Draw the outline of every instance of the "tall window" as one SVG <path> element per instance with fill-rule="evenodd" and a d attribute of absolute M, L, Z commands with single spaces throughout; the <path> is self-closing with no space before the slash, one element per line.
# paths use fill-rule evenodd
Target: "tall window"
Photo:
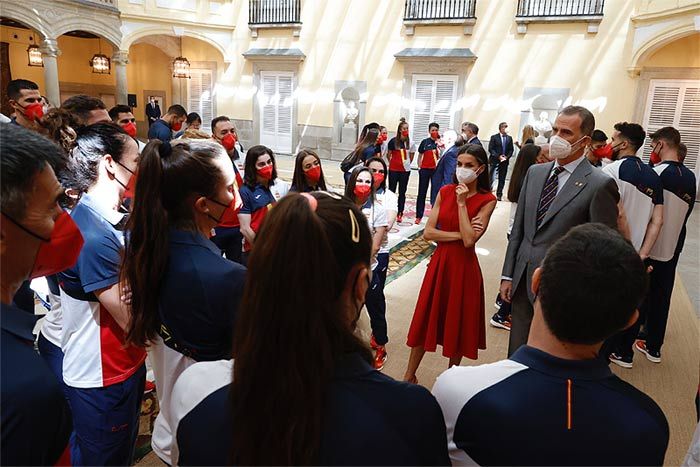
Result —
<path fill-rule="evenodd" d="M 421 75 L 415 74 L 413 78 L 412 89 L 412 111 L 409 123 L 413 141 L 417 143 L 429 136 L 428 125 L 432 122 L 438 122 L 441 132 L 451 128 L 455 128 L 453 106 L 456 100 L 457 76 L 449 75 Z"/>
<path fill-rule="evenodd" d="M 651 80 L 644 118 L 644 126 L 649 134 L 662 127 L 672 126 L 679 130 L 682 140 L 689 150 L 684 164 L 700 176 L 700 165 L 697 161 L 700 157 L 700 80 Z M 649 142 L 647 139 L 643 153 L 645 160 L 647 160 L 651 151 Z"/>
<path fill-rule="evenodd" d="M 293 73 L 287 72 L 263 72 L 261 74 L 261 89 L 258 94 L 260 101 L 260 140 L 261 144 L 269 147 L 275 152 L 291 154 L 292 150 L 293 83 Z"/>
<path fill-rule="evenodd" d="M 207 132 L 211 131 L 210 125 L 211 121 L 214 117 L 213 80 L 213 70 L 209 69 L 190 69 L 191 79 L 187 80 L 188 84 L 188 99 L 187 112 L 197 112 L 202 119 L 202 129 Z"/>

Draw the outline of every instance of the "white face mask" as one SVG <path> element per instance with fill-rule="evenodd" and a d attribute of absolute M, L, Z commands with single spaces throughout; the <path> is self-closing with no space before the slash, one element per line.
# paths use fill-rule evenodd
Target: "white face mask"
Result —
<path fill-rule="evenodd" d="M 477 179 L 478 175 L 475 171 L 469 168 L 462 168 L 458 167 L 456 170 L 456 176 L 459 183 L 468 184 L 472 182 Z"/>
<path fill-rule="evenodd" d="M 583 139 L 582 138 L 575 142 L 573 145 L 561 137 L 556 135 L 551 138 L 549 143 L 550 147 L 550 158 L 559 159 L 564 159 L 570 156 L 572 151 L 572 146 L 575 145 Z"/>

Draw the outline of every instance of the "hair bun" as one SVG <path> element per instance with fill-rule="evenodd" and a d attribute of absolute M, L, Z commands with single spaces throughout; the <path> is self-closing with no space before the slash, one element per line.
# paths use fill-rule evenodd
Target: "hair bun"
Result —
<path fill-rule="evenodd" d="M 405 123 L 406 121 L 407 120 L 403 117 L 400 118 L 400 123 Z"/>
<path fill-rule="evenodd" d="M 172 152 L 172 147 L 170 141 L 161 142 L 161 143 L 159 147 L 159 154 L 161 158 L 166 158 L 170 156 Z"/>

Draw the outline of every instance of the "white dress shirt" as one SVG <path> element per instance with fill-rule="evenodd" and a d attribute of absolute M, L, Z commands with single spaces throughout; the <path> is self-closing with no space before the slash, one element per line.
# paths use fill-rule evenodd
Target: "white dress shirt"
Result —
<path fill-rule="evenodd" d="M 558 180 L 557 195 L 558 195 L 570 177 L 579 165 L 585 158 L 583 156 L 565 165 L 561 166 L 557 159 L 554 164 L 550 173 L 550 178 L 556 168 L 562 166 L 565 170 L 561 171 L 558 176 Z"/>

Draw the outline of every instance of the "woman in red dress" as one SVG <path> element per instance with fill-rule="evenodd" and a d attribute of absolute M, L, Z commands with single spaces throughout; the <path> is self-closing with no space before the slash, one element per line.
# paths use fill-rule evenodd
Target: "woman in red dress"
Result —
<path fill-rule="evenodd" d="M 483 280 L 474 246 L 486 230 L 496 204 L 496 197 L 491 193 L 489 180 L 487 154 L 480 145 L 466 145 L 459 150 L 454 183 L 443 187 L 440 191 L 424 231 L 424 238 L 438 244 L 427 268 L 408 335 L 407 345 L 412 348 L 404 381 L 416 382 L 416 371 L 426 351 L 435 351 L 438 345 L 443 345 L 443 355 L 449 358 L 449 366 L 459 365 L 463 357 L 477 359 L 479 349 L 485 349 L 485 314 Z"/>

